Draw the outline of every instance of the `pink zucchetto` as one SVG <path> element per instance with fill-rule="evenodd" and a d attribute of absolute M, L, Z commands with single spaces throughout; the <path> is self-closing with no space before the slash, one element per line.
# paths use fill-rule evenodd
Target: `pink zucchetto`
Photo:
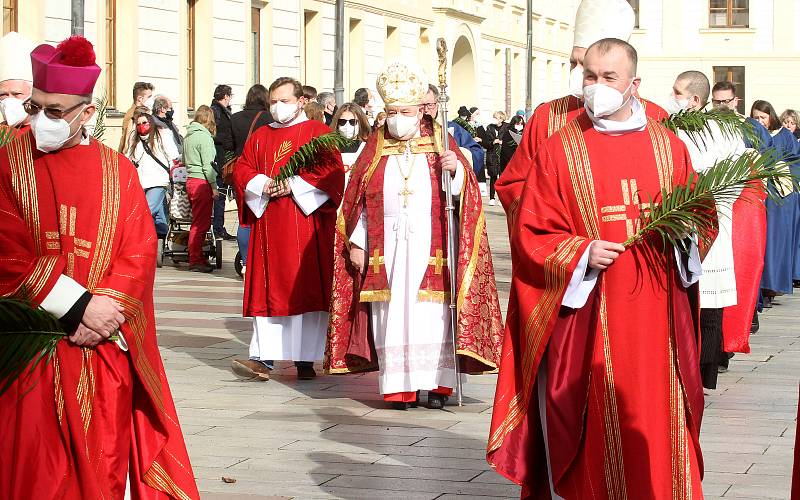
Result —
<path fill-rule="evenodd" d="M 92 93 L 101 68 L 97 65 L 93 45 L 82 36 L 73 36 L 63 41 L 56 47 L 46 44 L 39 45 L 30 53 L 33 77 L 33 87 L 44 92 L 77 95 L 84 95 Z"/>

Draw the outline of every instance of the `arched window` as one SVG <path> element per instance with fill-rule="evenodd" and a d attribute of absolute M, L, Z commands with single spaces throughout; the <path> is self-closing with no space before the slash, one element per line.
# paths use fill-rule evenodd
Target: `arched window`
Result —
<path fill-rule="evenodd" d="M 635 16 L 635 28 L 640 28 L 639 1 L 640 0 L 628 0 L 628 2 L 631 6 L 634 12 Z"/>

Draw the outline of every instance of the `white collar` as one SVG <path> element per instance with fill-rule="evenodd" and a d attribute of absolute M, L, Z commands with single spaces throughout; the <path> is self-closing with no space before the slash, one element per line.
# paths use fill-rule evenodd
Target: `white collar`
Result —
<path fill-rule="evenodd" d="M 269 124 L 270 127 L 275 128 L 285 128 L 293 126 L 309 120 L 302 109 L 301 112 L 291 121 L 287 123 L 283 124 L 276 121 Z"/>
<path fill-rule="evenodd" d="M 647 118 L 644 109 L 635 97 L 631 97 L 632 115 L 627 120 L 621 121 L 607 120 L 609 119 L 595 117 L 589 106 L 585 106 L 585 111 L 591 120 L 596 131 L 603 134 L 618 135 L 636 131 L 642 131 L 646 128 Z"/>

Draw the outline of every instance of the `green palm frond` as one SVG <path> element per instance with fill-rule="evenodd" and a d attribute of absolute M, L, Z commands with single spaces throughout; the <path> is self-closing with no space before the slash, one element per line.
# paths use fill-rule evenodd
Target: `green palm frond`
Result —
<path fill-rule="evenodd" d="M 319 155 L 340 150 L 345 147 L 351 144 L 352 140 L 346 138 L 337 132 L 331 132 L 326 134 L 316 137 L 299 148 L 290 158 L 287 164 L 280 169 L 279 173 L 273 181 L 278 184 L 283 183 L 296 174 L 301 170 L 308 168 L 317 161 Z"/>
<path fill-rule="evenodd" d="M 18 130 L 16 128 L 5 125 L 0 125 L 0 147 L 4 146 L 13 140 L 17 135 Z"/>
<path fill-rule="evenodd" d="M 642 241 L 651 234 L 660 236 L 664 242 L 679 247 L 687 234 L 695 234 L 706 244 L 710 243 L 716 231 L 717 217 L 714 209 L 715 203 L 720 205 L 733 204 L 742 192 L 748 200 L 755 201 L 754 193 L 764 193 L 773 198 L 780 197 L 775 191 L 766 189 L 767 182 L 775 185 L 790 184 L 793 191 L 798 191 L 798 180 L 785 164 L 778 165 L 778 153 L 772 148 L 761 154 L 753 151 L 746 152 L 737 158 L 729 158 L 718 162 L 702 174 L 691 173 L 685 185 L 675 186 L 672 191 L 662 190 L 658 201 L 651 200 L 642 215 L 641 229 L 623 243 L 627 248 Z"/>
<path fill-rule="evenodd" d="M 28 373 L 32 372 L 41 361 L 48 363 L 54 354 L 58 343 L 66 334 L 58 320 L 53 316 L 41 308 L 34 308 L 28 302 L 12 299 L 0 298 L 0 396 L 9 388 L 13 382 Z"/>
<path fill-rule="evenodd" d="M 663 119 L 661 123 L 676 134 L 679 130 L 683 130 L 698 147 L 700 142 L 705 146 L 706 139 L 713 139 L 713 132 L 710 123 L 713 122 L 717 124 L 722 135 L 725 139 L 742 140 L 753 143 L 757 143 L 757 137 L 751 124 L 743 117 L 730 110 L 711 109 L 704 111 L 681 111 Z"/>
<path fill-rule="evenodd" d="M 473 138 L 477 136 L 477 132 L 474 126 L 473 126 L 461 116 L 458 116 L 452 121 L 457 124 L 466 130 Z"/>
<path fill-rule="evenodd" d="M 96 108 L 95 117 L 96 115 L 95 123 L 92 135 L 95 139 L 101 142 L 106 130 L 105 120 L 107 115 L 108 107 L 108 100 L 106 92 L 102 92 L 101 94 L 95 97 L 94 102 Z"/>

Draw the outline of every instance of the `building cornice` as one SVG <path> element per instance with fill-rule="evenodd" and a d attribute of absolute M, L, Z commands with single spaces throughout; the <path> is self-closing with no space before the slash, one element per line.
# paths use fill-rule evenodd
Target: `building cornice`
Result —
<path fill-rule="evenodd" d="M 477 24 L 481 24 L 486 18 L 478 15 L 469 13 L 456 9 L 448 7 L 433 7 L 432 9 L 434 13 L 444 14 L 445 16 Z"/>
<path fill-rule="evenodd" d="M 376 7 L 353 1 L 345 1 L 345 8 L 353 10 L 362 11 L 366 13 L 374 14 L 385 17 L 410 22 L 429 27 L 433 26 L 435 24 L 433 19 L 413 16 Z M 317 0 L 318 2 L 333 5 L 335 5 L 336 0 Z"/>
<path fill-rule="evenodd" d="M 498 37 L 486 34 L 482 34 L 481 39 L 491 42 L 521 49 L 526 49 L 527 47 L 525 43 Z M 540 54 L 544 54 L 567 58 L 570 57 L 568 53 L 533 45 L 532 50 Z"/>

